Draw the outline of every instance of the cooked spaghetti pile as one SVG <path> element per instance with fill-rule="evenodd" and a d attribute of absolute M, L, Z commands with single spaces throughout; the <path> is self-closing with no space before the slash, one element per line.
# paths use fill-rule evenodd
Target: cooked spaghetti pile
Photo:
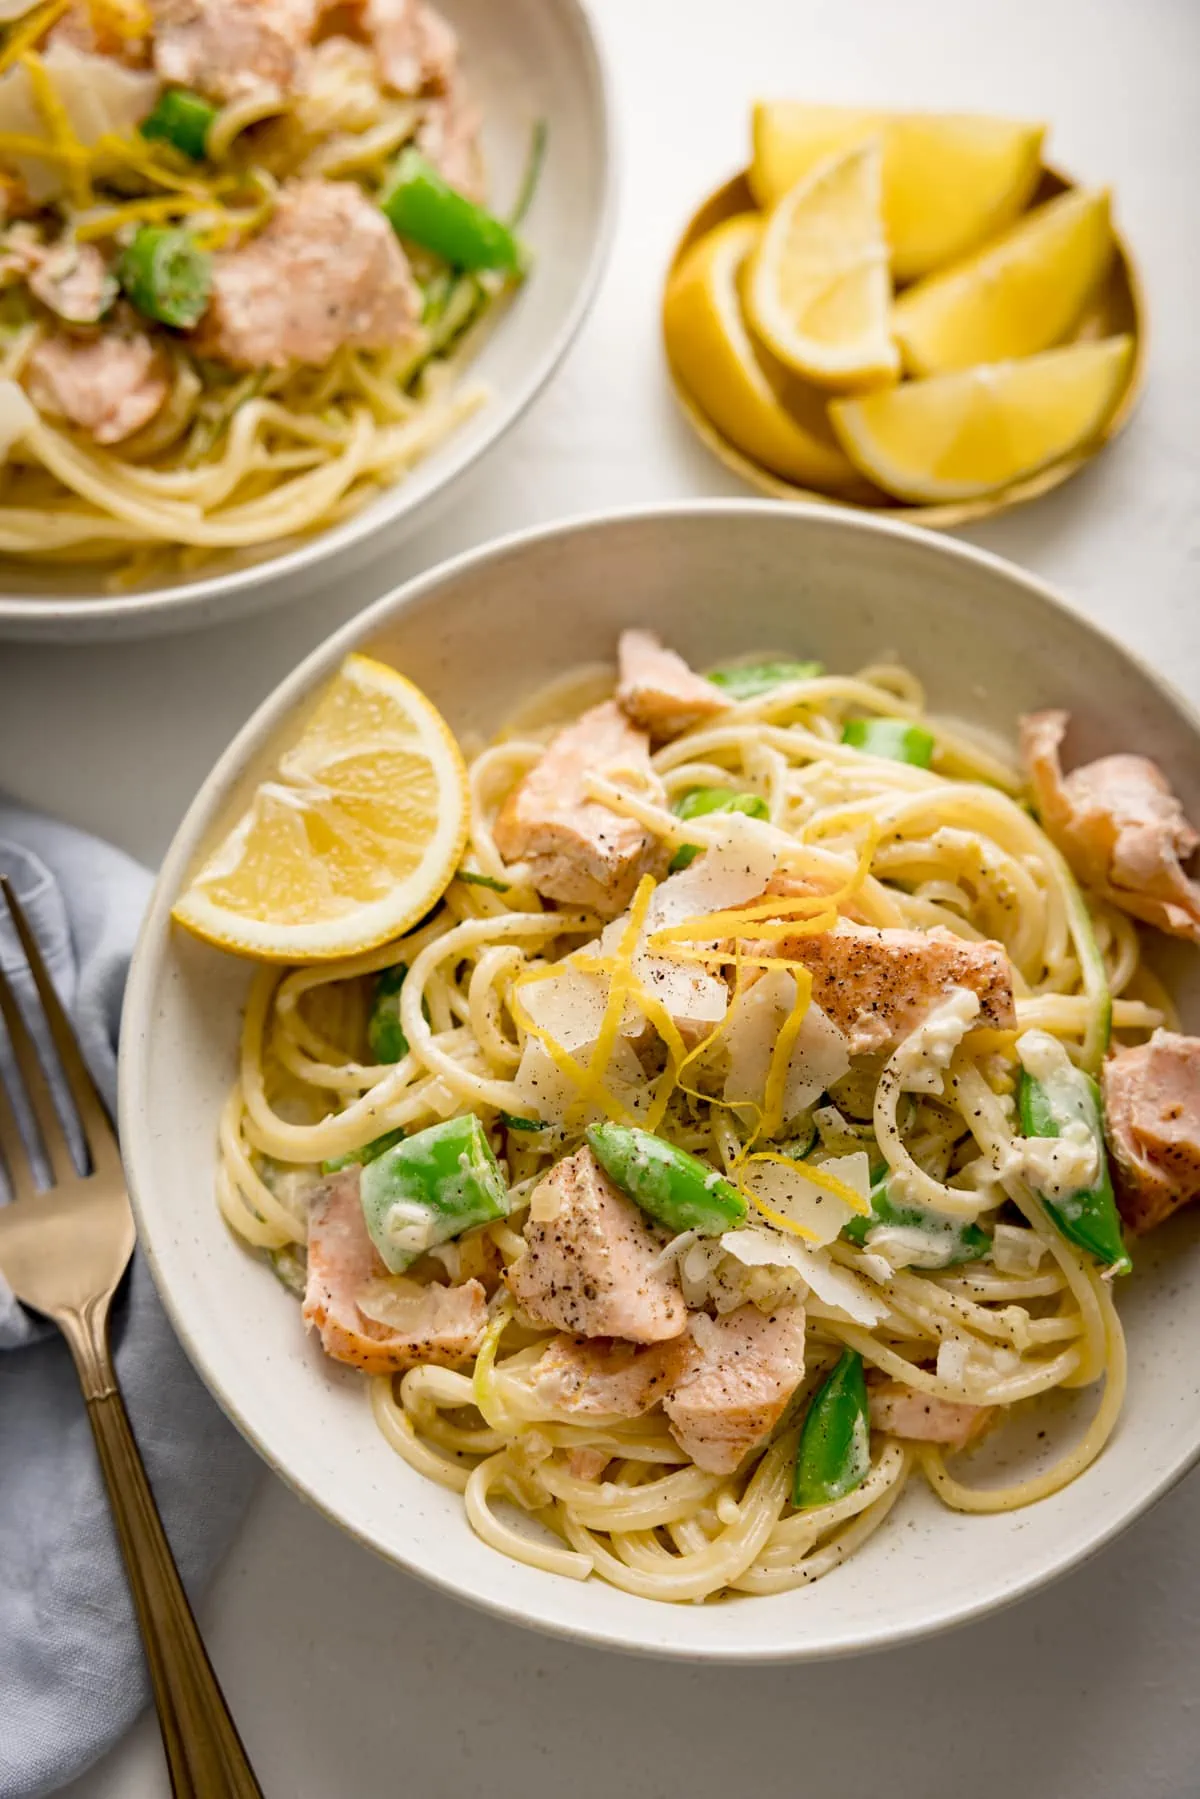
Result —
<path fill-rule="evenodd" d="M 1008 1511 L 1061 1489 L 1099 1456 L 1123 1404 L 1126 1353 L 1112 1293 L 1131 1263 L 1123 1224 L 1142 1231 L 1200 1192 L 1200 1041 L 1177 1035 L 1171 1003 L 1141 959 L 1134 917 L 1197 940 L 1200 896 L 1181 868 L 1197 841 L 1158 769 L 1135 756 L 1062 773 L 1063 714 L 1023 721 L 1024 774 L 971 731 L 928 715 L 915 677 L 890 665 L 842 677 L 799 663 L 736 664 L 702 678 L 645 632 L 624 633 L 615 700 L 592 680 L 558 695 L 473 760 L 469 850 L 439 906 L 407 937 L 334 964 L 259 971 L 246 1009 L 240 1076 L 222 1120 L 219 1200 L 228 1222 L 294 1286 L 327 1354 L 368 1372 L 378 1425 L 409 1464 L 462 1495 L 472 1527 L 500 1551 L 546 1569 L 667 1601 L 777 1592 L 814 1580 L 862 1546 L 918 1472 L 952 1508 Z M 1025 1462 L 1016 1480 L 947 1465 L 1053 1389 L 1089 1389 L 1053 1459 Z"/>

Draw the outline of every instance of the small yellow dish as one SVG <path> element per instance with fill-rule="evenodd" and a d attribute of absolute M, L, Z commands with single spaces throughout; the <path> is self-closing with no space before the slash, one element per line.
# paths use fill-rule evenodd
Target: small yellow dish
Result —
<path fill-rule="evenodd" d="M 702 409 L 680 372 L 667 357 L 675 397 L 697 436 L 721 462 L 757 490 L 775 498 L 845 505 L 937 529 L 946 529 L 999 514 L 1053 490 L 1077 472 L 1125 427 L 1144 386 L 1147 330 L 1145 305 L 1139 272 L 1119 231 L 1115 233 L 1115 253 L 1105 281 L 1089 306 L 1070 342 L 1126 334 L 1133 339 L 1133 350 L 1121 395 L 1102 431 L 1085 449 L 1055 462 L 993 495 L 932 505 L 913 505 L 883 495 L 852 499 L 793 483 L 765 468 L 736 448 Z M 691 246 L 722 222 L 756 207 L 745 171 L 713 192 L 693 215 L 676 246 L 668 274 L 668 282 Z M 1077 187 L 1077 182 L 1046 165 L 1031 203 L 1035 205 Z"/>

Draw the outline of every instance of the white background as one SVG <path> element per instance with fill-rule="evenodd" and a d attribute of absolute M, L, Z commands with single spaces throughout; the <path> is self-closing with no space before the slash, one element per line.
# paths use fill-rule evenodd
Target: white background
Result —
<path fill-rule="evenodd" d="M 524 524 L 621 503 L 741 491 L 693 442 L 672 411 L 657 347 L 658 290 L 671 239 L 702 193 L 745 161 L 748 101 L 759 92 L 1003 112 L 1053 121 L 1052 155 L 1076 175 L 1115 186 L 1118 215 L 1142 263 L 1153 314 L 1149 395 L 1125 439 L 1064 491 L 969 535 L 1052 580 L 1200 701 L 1198 458 L 1200 303 L 1195 175 L 1200 147 L 1200 0 L 594 0 L 613 80 L 623 190 L 614 256 L 597 308 L 560 376 L 520 428 L 457 495 L 442 521 L 353 585 L 235 627 L 125 648 L 0 648 L 0 787 L 105 835 L 153 864 L 210 763 L 254 705 L 309 647 L 366 601 L 443 556 Z M 488 1621 L 373 1560 L 266 1477 L 257 1501 L 201 1615 L 210 1645 L 269 1799 L 560 1799 L 705 1799 L 827 1793 L 835 1799 L 1002 1799 L 1181 1799 L 1200 1790 L 1200 1732 L 1195 1671 L 1200 1650 L 1200 1476 L 1193 1477 L 1090 1566 L 1007 1614 L 930 1644 L 830 1667 L 731 1672 L 641 1663 L 575 1649 Z M 168 1789 L 150 1720 L 105 1765 L 73 1789 L 79 1799 L 159 1799 Z"/>

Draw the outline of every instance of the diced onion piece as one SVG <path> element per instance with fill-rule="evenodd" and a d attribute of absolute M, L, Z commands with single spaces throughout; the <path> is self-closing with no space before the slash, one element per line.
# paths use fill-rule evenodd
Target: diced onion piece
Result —
<path fill-rule="evenodd" d="M 967 1344 L 963 1340 L 955 1338 L 947 1338 L 940 1344 L 937 1355 L 936 1370 L 938 1378 L 960 1387 L 967 1381 L 969 1353 Z"/>
<path fill-rule="evenodd" d="M 993 1229 L 992 1260 L 995 1267 L 1001 1272 L 1018 1276 L 1030 1276 L 1036 1274 L 1046 1252 L 1046 1244 L 1036 1232 L 1028 1228 L 999 1222 Z"/>
<path fill-rule="evenodd" d="M 20 441 L 37 421 L 37 413 L 21 387 L 13 380 L 2 380 L 0 384 L 0 462 L 6 460 L 14 446 Z"/>
<path fill-rule="evenodd" d="M 811 1233 L 813 1243 L 819 1247 L 833 1241 L 851 1218 L 857 1215 L 851 1206 L 806 1177 L 796 1165 L 779 1161 L 757 1161 L 751 1160 L 739 1171 L 739 1179 L 749 1195 L 794 1224 Z M 870 1186 L 869 1158 L 864 1151 L 828 1160 L 822 1164 L 827 1171 L 859 1194 L 865 1203 L 869 1200 Z"/>

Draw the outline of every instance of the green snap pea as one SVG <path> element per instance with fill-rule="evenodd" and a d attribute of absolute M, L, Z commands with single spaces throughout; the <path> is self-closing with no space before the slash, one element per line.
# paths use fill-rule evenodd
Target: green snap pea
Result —
<path fill-rule="evenodd" d="M 873 717 L 849 719 L 844 723 L 841 742 L 873 756 L 895 760 L 928 769 L 936 742 L 929 731 L 902 718 Z"/>
<path fill-rule="evenodd" d="M 400 996 L 408 971 L 408 964 L 401 962 L 383 970 L 378 976 L 373 991 L 367 1025 L 367 1038 L 370 1051 L 376 1063 L 394 1063 L 403 1059 L 409 1052 L 408 1040 L 400 1024 Z M 429 1017 L 427 1005 L 422 1008 L 427 1021 Z"/>
<path fill-rule="evenodd" d="M 172 327 L 190 329 L 198 324 L 208 305 L 211 292 L 211 258 L 199 250 L 190 234 L 181 228 L 142 226 L 120 259 L 116 274 L 130 303 L 145 317 Z"/>
<path fill-rule="evenodd" d="M 165 141 L 194 160 L 206 158 L 208 132 L 217 115 L 217 108 L 199 94 L 183 88 L 173 88 L 163 91 L 150 114 L 139 125 L 139 133 L 147 139 Z"/>
<path fill-rule="evenodd" d="M 654 1220 L 675 1233 L 695 1231 L 703 1235 L 718 1235 L 744 1222 L 748 1205 L 734 1186 L 708 1164 L 650 1132 L 609 1122 L 591 1125 L 586 1134 L 591 1149 L 607 1175 Z"/>
<path fill-rule="evenodd" d="M 469 870 L 459 869 L 455 877 L 465 884 L 478 886 L 489 889 L 498 893 L 504 893 L 510 891 L 510 884 L 485 874 Z"/>
<path fill-rule="evenodd" d="M 400 153 L 380 198 L 380 205 L 397 234 L 439 255 L 453 267 L 469 271 L 494 270 L 519 276 L 526 267 L 526 255 L 520 242 L 507 225 L 448 184 L 419 151 L 410 147 Z"/>
<path fill-rule="evenodd" d="M 510 1130 L 521 1132 L 540 1132 L 548 1127 L 545 1121 L 514 1115 L 503 1110 L 499 1112 L 500 1121 Z"/>
<path fill-rule="evenodd" d="M 928 1240 L 930 1257 L 936 1252 L 937 1259 L 922 1260 L 921 1267 L 944 1268 L 980 1259 L 990 1252 L 992 1240 L 979 1226 L 926 1208 L 892 1203 L 888 1189 L 889 1176 L 886 1172 L 873 1183 L 870 1195 L 870 1213 L 851 1218 L 842 1229 L 842 1236 L 858 1246 L 867 1245 L 869 1233 L 882 1226 L 891 1226 L 919 1232 Z"/>
<path fill-rule="evenodd" d="M 870 1432 L 868 1398 L 862 1357 L 855 1351 L 847 1349 L 815 1395 L 806 1413 L 797 1449 L 793 1483 L 793 1504 L 801 1510 L 837 1501 L 861 1485 L 870 1469 Z"/>
<path fill-rule="evenodd" d="M 723 787 L 691 789 L 675 802 L 672 809 L 678 817 L 685 820 L 716 813 L 737 813 L 766 820 L 770 813 L 765 801 L 756 794 Z M 680 847 L 671 861 L 669 871 L 673 873 L 690 866 L 700 852 L 700 846 L 688 844 Z"/>
<path fill-rule="evenodd" d="M 707 678 L 720 687 L 735 701 L 749 700 L 788 682 L 815 679 L 824 672 L 823 664 L 815 661 L 798 661 L 779 659 L 752 663 L 737 663 L 722 666 L 708 672 Z"/>
<path fill-rule="evenodd" d="M 1018 1087 L 1018 1104 L 1022 1130 L 1027 1138 L 1060 1138 L 1070 1126 L 1082 1124 L 1097 1152 L 1099 1175 L 1093 1185 L 1070 1194 L 1056 1196 L 1039 1190 L 1039 1197 L 1060 1234 L 1118 1274 L 1131 1272 L 1132 1263 L 1124 1242 L 1120 1217 L 1115 1198 L 1105 1143 L 1103 1103 L 1096 1079 L 1071 1063 L 1063 1047 L 1045 1032 L 1028 1032 L 1017 1046 L 1024 1065 Z"/>
<path fill-rule="evenodd" d="M 350 1166 L 360 1164 L 364 1165 L 377 1159 L 406 1137 L 407 1133 L 401 1126 L 382 1134 L 361 1147 L 337 1157 L 324 1161 L 320 1165 L 322 1174 L 332 1174 Z"/>
<path fill-rule="evenodd" d="M 510 1202 L 504 1178 L 479 1119 L 471 1113 L 436 1124 L 402 1140 L 362 1169 L 360 1200 L 368 1233 L 382 1260 L 393 1273 L 401 1273 L 430 1248 L 456 1237 L 469 1228 L 507 1216 Z"/>

